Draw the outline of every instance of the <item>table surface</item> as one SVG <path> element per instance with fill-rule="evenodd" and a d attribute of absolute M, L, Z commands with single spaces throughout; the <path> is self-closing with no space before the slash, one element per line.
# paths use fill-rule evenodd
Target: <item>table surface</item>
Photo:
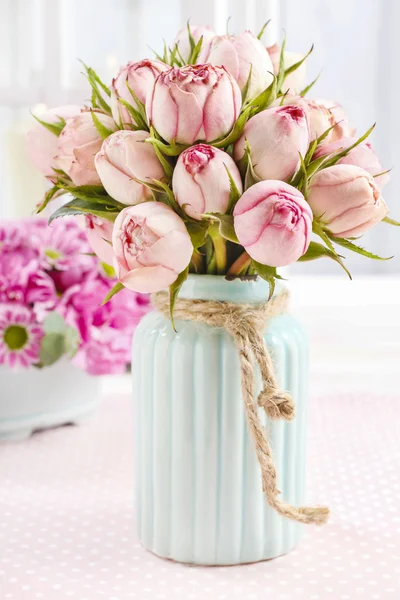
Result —
<path fill-rule="evenodd" d="M 123 600 L 128 599 L 209 600 L 311 600 L 398 599 L 400 595 L 400 489 L 399 478 L 400 466 L 398 424 L 400 398 L 393 392 L 376 393 L 352 390 L 346 394 L 316 394 L 311 403 L 309 447 L 309 501 L 331 505 L 332 517 L 328 525 L 321 527 L 308 526 L 301 544 L 290 554 L 267 562 L 235 567 L 193 567 L 162 560 L 145 551 L 139 543 L 135 531 L 133 511 L 133 478 L 131 405 L 128 394 L 106 395 L 99 411 L 83 425 L 64 427 L 36 434 L 26 442 L 2 444 L 0 450 L 0 600 L 62 600 L 72 598 L 78 600 Z"/>

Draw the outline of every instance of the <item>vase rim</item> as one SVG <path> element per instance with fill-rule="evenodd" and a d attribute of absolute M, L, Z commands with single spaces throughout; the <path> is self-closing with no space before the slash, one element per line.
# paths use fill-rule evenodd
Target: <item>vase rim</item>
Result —
<path fill-rule="evenodd" d="M 189 274 L 187 279 L 183 284 L 179 294 L 179 298 L 190 299 L 225 301 L 239 303 L 258 303 L 267 301 L 270 293 L 270 286 L 268 282 L 259 277 L 257 279 L 243 280 L 238 278 L 231 280 L 227 280 L 224 275 L 196 274 Z M 274 295 L 280 292 L 283 288 L 281 283 L 277 282 Z"/>

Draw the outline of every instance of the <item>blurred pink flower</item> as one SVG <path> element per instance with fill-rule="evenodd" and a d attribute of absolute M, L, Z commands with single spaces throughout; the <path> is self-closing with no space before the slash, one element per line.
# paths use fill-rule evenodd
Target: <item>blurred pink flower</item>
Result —
<path fill-rule="evenodd" d="M 40 343 L 44 333 L 41 327 L 36 321 L 35 314 L 27 307 L 16 303 L 0 304 L 0 364 L 5 364 L 11 367 L 27 367 L 38 362 Z"/>

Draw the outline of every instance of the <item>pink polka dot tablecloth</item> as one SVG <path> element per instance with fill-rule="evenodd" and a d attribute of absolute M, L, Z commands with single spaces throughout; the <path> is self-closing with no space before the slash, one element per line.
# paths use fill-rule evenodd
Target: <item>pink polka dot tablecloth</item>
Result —
<path fill-rule="evenodd" d="M 141 547 L 136 537 L 133 513 L 133 479 L 131 406 L 127 396 L 106 397 L 96 416 L 83 425 L 65 427 L 37 434 L 25 442 L 0 445 L 0 600 L 26 600 L 129 600 L 203 600 L 355 600 L 362 598 L 368 600 L 400 600 L 400 426 L 400 398 L 390 395 L 354 394 L 313 398 L 310 414 L 309 467 L 309 501 L 330 504 L 333 515 L 327 527 L 307 527 L 302 543 L 291 554 L 266 562 L 236 567 L 208 568 L 186 566 L 156 558 Z"/>

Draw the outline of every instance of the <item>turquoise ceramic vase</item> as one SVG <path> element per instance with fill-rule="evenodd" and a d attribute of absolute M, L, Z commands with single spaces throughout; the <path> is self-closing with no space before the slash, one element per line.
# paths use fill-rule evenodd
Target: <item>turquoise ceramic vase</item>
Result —
<path fill-rule="evenodd" d="M 290 551 L 299 541 L 302 525 L 280 516 L 267 505 L 262 491 L 261 476 L 252 439 L 249 435 L 241 393 L 239 360 L 232 338 L 223 330 L 187 321 L 176 321 L 177 334 L 169 321 L 157 311 L 144 317 L 135 332 L 133 348 L 134 431 L 135 455 L 135 510 L 138 533 L 143 546 L 158 556 L 186 563 L 205 565 L 232 565 L 269 559 Z M 282 388 L 291 392 L 296 404 L 296 417 L 293 422 L 269 421 L 262 410 L 262 418 L 272 444 L 278 475 L 278 486 L 285 501 L 298 506 L 305 501 L 305 456 L 307 396 L 307 341 L 300 326 L 292 316 L 287 314 L 271 319 L 265 332 L 265 340 L 274 360 L 277 376 Z M 262 280 L 247 282 L 236 280 L 229 282 L 222 276 L 190 275 L 181 290 L 180 297 L 191 299 L 205 299 L 244 303 L 258 303 L 267 301 L 270 286 Z"/>

